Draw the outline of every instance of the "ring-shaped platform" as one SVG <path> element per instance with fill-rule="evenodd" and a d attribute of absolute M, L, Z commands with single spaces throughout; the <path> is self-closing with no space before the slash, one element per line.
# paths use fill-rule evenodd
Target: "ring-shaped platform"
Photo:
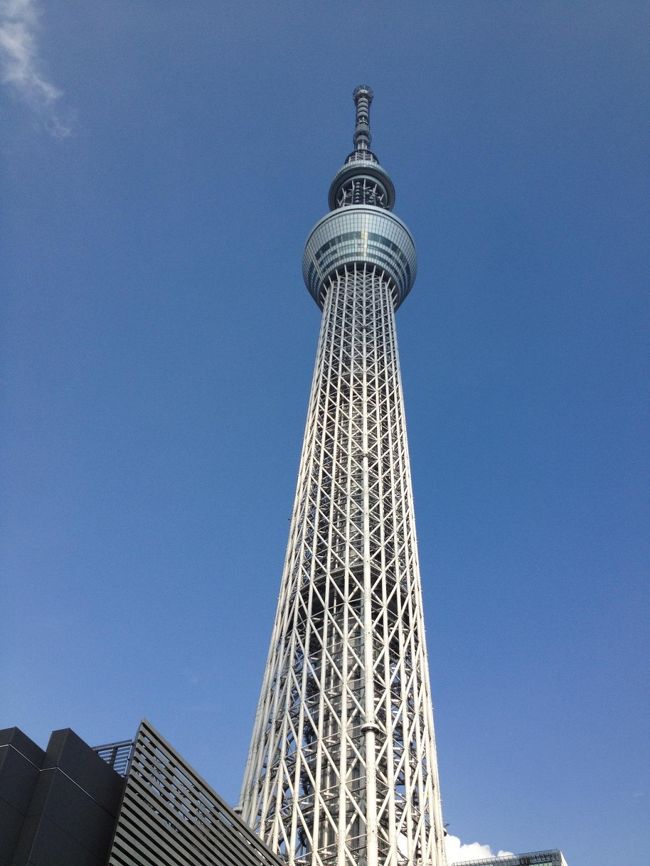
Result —
<path fill-rule="evenodd" d="M 411 235 L 404 223 L 391 212 L 378 207 L 366 205 L 353 205 L 330 212 L 317 223 L 307 239 L 303 261 L 303 276 L 307 287 L 317 304 L 322 307 L 326 280 L 336 270 L 356 263 L 374 265 L 391 278 L 395 286 L 395 308 L 399 307 L 414 283 L 417 267 L 415 244 Z"/>

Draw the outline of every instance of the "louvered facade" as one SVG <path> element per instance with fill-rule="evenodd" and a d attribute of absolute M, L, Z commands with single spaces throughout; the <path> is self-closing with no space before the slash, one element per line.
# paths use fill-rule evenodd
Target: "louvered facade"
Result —
<path fill-rule="evenodd" d="M 139 727 L 126 770 L 126 780 L 108 862 L 109 866 L 282 866 L 282 861 L 270 852 L 255 834 L 159 734 L 144 720 Z"/>

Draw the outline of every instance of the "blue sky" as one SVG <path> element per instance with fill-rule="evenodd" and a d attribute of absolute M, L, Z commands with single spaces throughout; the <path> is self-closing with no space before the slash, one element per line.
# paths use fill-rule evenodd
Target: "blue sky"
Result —
<path fill-rule="evenodd" d="M 0 724 L 17 724 L 42 745 L 53 728 L 71 726 L 91 744 L 127 738 L 145 715 L 231 803 L 237 798 L 278 590 L 318 330 L 319 312 L 301 282 L 303 239 L 325 210 L 328 184 L 351 147 L 354 85 L 372 85 L 374 147 L 397 186 L 397 211 L 417 238 L 420 268 L 414 291 L 398 313 L 445 819 L 461 840 L 514 851 L 562 847 L 570 866 L 642 866 L 648 859 L 647 543 L 648 198 L 650 62 L 648 2 L 458 0 L 454 2 L 269 3 L 150 0 L 0 0 L 2 316 L 2 627 Z"/>

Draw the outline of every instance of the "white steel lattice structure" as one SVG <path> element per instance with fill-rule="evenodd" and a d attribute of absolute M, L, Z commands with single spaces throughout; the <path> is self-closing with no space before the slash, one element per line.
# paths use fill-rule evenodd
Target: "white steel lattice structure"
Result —
<path fill-rule="evenodd" d="M 240 803 L 244 818 L 293 866 L 444 866 L 443 834 L 407 442 L 395 329 L 394 312 L 411 288 L 416 272 L 415 248 L 409 230 L 390 211 L 395 200 L 392 182 L 371 151 L 368 117 L 372 91 L 363 85 L 354 92 L 356 108 L 355 149 L 332 182 L 329 198 L 331 211 L 316 225 L 307 242 L 303 266 L 306 285 L 324 312 L 280 597 Z"/>

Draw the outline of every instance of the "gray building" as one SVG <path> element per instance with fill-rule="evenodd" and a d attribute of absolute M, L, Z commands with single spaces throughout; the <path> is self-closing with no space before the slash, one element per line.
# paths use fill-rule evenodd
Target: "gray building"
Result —
<path fill-rule="evenodd" d="M 271 852 L 242 820 L 157 732 L 148 722 L 143 721 L 138 730 L 128 762 L 124 790 L 108 860 L 109 866 L 229 866 L 281 866 L 283 862 Z M 114 754 L 118 760 L 124 744 L 119 744 Z M 102 747 L 101 751 L 105 756 L 110 747 Z"/>
<path fill-rule="evenodd" d="M 44 751 L 16 727 L 0 731 L 0 866 L 195 866 L 282 866 L 282 861 L 270 851 L 227 804 L 146 721 L 142 721 L 135 739 L 92 748 L 69 729 L 54 731 Z"/>
<path fill-rule="evenodd" d="M 464 861 L 454 864 L 454 866 L 567 866 L 566 862 L 561 851 L 556 849 L 544 851 L 532 852 L 508 856 L 491 857 L 483 859 Z"/>
<path fill-rule="evenodd" d="M 96 866 L 105 862 L 113 833 L 124 784 L 124 780 L 70 729 L 55 731 L 51 736 L 46 749 L 42 750 L 16 727 L 0 731 L 0 866 Z"/>

